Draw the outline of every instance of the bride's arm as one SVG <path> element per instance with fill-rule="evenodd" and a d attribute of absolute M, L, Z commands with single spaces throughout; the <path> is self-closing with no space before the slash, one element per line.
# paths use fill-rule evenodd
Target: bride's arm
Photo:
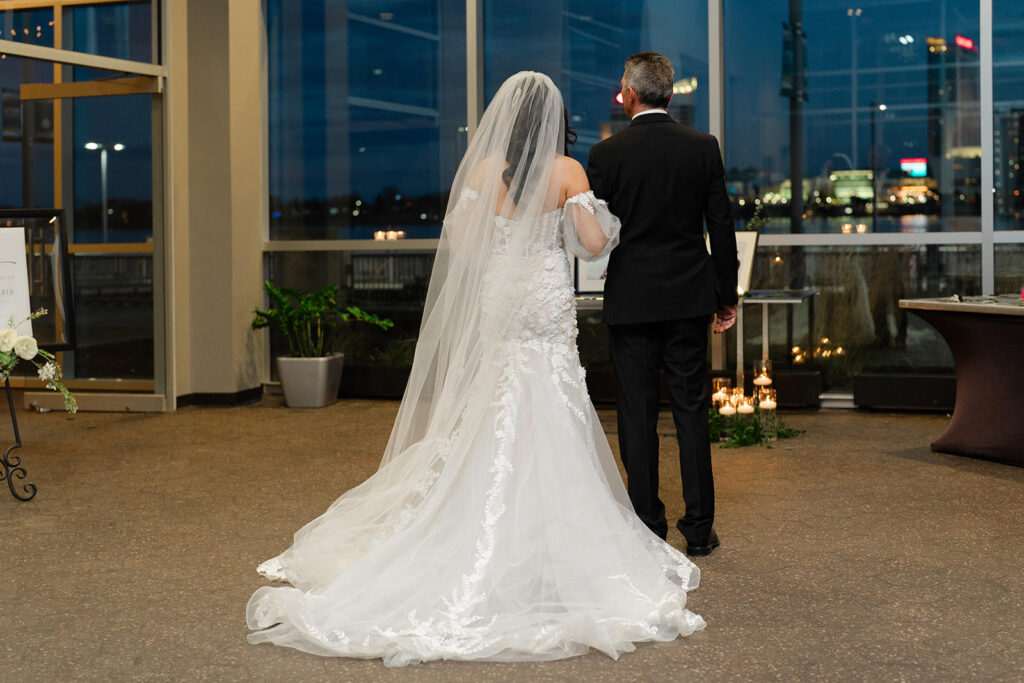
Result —
<path fill-rule="evenodd" d="M 567 251 L 585 260 L 595 260 L 609 253 L 618 242 L 620 222 L 608 209 L 605 202 L 596 198 L 591 190 L 586 172 L 580 164 L 567 156 L 564 160 L 563 181 L 563 194 L 566 198 L 564 216 L 564 235 Z"/>

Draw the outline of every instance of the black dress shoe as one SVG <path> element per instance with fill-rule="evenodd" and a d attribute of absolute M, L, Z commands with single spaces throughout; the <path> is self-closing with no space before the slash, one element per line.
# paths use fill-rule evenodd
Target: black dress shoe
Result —
<path fill-rule="evenodd" d="M 685 553 L 690 556 L 705 556 L 710 555 L 712 551 L 720 545 L 719 538 L 713 529 L 707 540 L 701 544 L 693 544 L 688 541 Z"/>

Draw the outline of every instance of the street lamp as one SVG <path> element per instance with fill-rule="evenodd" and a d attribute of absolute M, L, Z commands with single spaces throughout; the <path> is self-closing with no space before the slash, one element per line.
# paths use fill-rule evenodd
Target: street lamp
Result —
<path fill-rule="evenodd" d="M 91 142 L 87 142 L 84 146 L 86 150 L 93 151 L 100 151 L 101 181 L 102 211 L 102 243 L 108 242 L 108 194 L 107 185 L 108 151 L 108 145 L 103 143 Z M 125 150 L 125 145 L 121 143 L 115 143 L 109 147 L 118 152 Z"/>
<path fill-rule="evenodd" d="M 873 100 L 870 104 L 870 133 L 871 141 L 870 156 L 872 191 L 872 231 L 877 234 L 877 220 L 878 204 L 877 200 L 878 192 L 877 182 L 876 129 L 876 111 L 885 112 L 888 106 L 883 103 L 875 103 Z"/>

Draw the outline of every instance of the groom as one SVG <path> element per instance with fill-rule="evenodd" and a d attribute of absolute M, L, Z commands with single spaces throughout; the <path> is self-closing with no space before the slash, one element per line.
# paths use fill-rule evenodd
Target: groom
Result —
<path fill-rule="evenodd" d="M 714 317 L 714 331 L 721 334 L 735 322 L 737 298 L 737 254 L 720 150 L 716 138 L 674 121 L 666 112 L 673 90 L 674 67 L 664 55 L 644 51 L 627 58 L 622 83 L 623 108 L 632 121 L 626 129 L 592 147 L 587 171 L 592 189 L 622 221 L 621 242 L 610 256 L 604 294 L 604 321 L 608 324 L 611 355 L 617 377 L 618 436 L 631 502 L 642 521 L 663 540 L 667 534 L 666 510 L 658 494 L 658 417 L 661 371 L 665 378 L 678 437 L 685 514 L 676 525 L 686 539 L 688 555 L 709 555 L 720 543 L 713 528 L 714 492 L 707 421 L 709 397 L 706 358 L 709 325 Z M 712 255 L 705 248 L 704 223 L 709 233 Z"/>

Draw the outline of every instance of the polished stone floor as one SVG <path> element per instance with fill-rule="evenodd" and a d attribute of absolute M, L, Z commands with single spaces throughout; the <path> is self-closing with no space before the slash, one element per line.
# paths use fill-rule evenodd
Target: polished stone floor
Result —
<path fill-rule="evenodd" d="M 173 414 L 22 414 L 23 462 L 40 492 L 32 502 L 18 503 L 0 488 L 0 578 L 0 681 L 126 680 L 331 681 L 397 680 L 478 681 L 830 680 L 847 681 L 1022 680 L 1024 673 L 1024 469 L 932 453 L 927 445 L 947 424 L 943 415 L 898 415 L 835 411 L 790 414 L 787 421 L 808 432 L 777 447 L 714 451 L 721 549 L 700 562 L 704 584 L 691 595 L 690 607 L 707 618 L 708 630 L 668 644 L 645 644 L 616 662 L 598 653 L 545 664 L 433 663 L 402 670 L 386 670 L 379 661 L 323 659 L 286 649 L 245 643 L 244 602 L 262 582 L 253 567 L 286 547 L 292 532 L 322 511 L 337 495 L 374 472 L 398 404 L 353 399 L 319 411 L 293 411 L 271 396 L 258 404 L 234 408 L 187 408 Z M 672 439 L 664 439 L 662 491 L 672 517 L 680 514 L 679 480 Z M 605 409 L 601 416 L 614 440 L 614 415 Z M 661 432 L 670 432 L 670 419 L 663 415 Z M 682 541 L 673 528 L 669 541 Z"/>

